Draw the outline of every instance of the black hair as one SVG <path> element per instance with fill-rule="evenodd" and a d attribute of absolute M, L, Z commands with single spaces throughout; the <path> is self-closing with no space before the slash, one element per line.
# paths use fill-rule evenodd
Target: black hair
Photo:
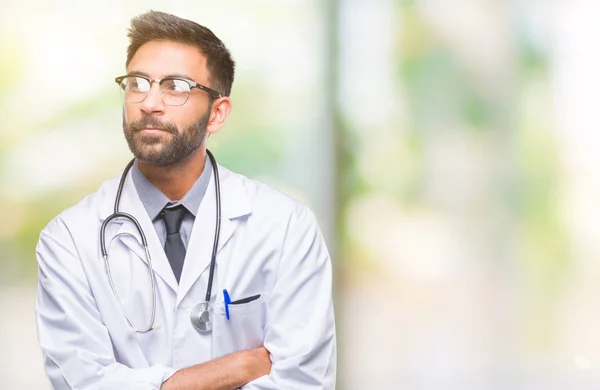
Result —
<path fill-rule="evenodd" d="M 235 63 L 229 51 L 221 40 L 209 29 L 192 21 L 169 14 L 155 11 L 151 11 L 132 18 L 128 34 L 130 43 L 127 49 L 126 67 L 128 65 L 139 48 L 144 44 L 151 41 L 170 41 L 197 47 L 206 58 L 207 69 L 209 73 L 210 87 L 216 90 L 224 96 L 229 96 L 234 79 Z"/>

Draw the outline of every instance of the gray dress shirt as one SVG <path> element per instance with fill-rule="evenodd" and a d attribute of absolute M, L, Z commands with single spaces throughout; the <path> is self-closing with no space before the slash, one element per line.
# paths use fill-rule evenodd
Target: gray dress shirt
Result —
<path fill-rule="evenodd" d="M 131 169 L 132 173 L 132 179 L 138 194 L 155 228 L 157 234 L 163 248 L 166 241 L 166 231 L 164 220 L 158 215 L 165 206 L 172 207 L 183 205 L 189 212 L 184 217 L 180 230 L 180 234 L 185 247 L 187 248 L 193 225 L 201 202 L 206 192 L 209 183 L 213 168 L 210 159 L 206 157 L 205 167 L 203 171 L 191 188 L 180 201 L 172 201 L 146 178 L 139 169 L 136 162 Z"/>

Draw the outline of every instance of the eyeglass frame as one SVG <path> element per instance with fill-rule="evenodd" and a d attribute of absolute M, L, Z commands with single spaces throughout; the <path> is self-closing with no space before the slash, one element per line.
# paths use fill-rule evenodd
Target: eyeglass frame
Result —
<path fill-rule="evenodd" d="M 151 88 L 153 83 L 158 83 L 160 88 L 161 83 L 166 80 L 177 80 L 186 82 L 190 87 L 190 91 L 186 99 L 182 104 L 178 105 L 170 105 L 165 102 L 167 105 L 176 107 L 179 106 L 183 106 L 189 99 L 189 97 L 193 88 L 197 88 L 209 94 L 213 98 L 220 98 L 224 96 L 217 91 L 211 88 L 195 82 L 195 81 L 183 77 L 175 76 L 167 76 L 161 79 L 153 79 L 145 75 L 137 74 L 129 74 L 121 76 L 115 78 L 115 82 L 121 87 L 121 82 L 125 79 L 129 77 L 138 77 L 147 80 L 149 83 Z M 150 92 L 149 89 L 144 98 L 141 101 L 133 103 L 135 104 L 142 103 L 148 96 Z M 161 92 L 161 100 L 164 102 L 162 94 L 162 89 Z"/>

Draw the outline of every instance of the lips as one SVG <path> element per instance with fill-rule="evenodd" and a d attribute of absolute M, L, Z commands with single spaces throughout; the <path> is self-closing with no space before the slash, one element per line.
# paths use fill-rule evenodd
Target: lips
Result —
<path fill-rule="evenodd" d="M 154 134 L 158 135 L 163 132 L 173 134 L 177 134 L 177 127 L 170 123 L 166 122 L 164 123 L 155 118 L 143 118 L 140 120 L 131 122 L 128 127 L 129 131 L 133 133 L 148 134 Z"/>
<path fill-rule="evenodd" d="M 157 135 L 163 133 L 170 133 L 167 130 L 153 127 L 146 127 L 139 130 L 139 133 L 147 135 Z"/>

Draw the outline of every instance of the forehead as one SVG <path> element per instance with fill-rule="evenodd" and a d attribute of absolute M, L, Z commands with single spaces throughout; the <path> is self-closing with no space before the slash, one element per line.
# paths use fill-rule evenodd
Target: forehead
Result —
<path fill-rule="evenodd" d="M 200 83 L 206 83 L 209 79 L 206 67 L 206 57 L 202 54 L 198 48 L 170 41 L 151 41 L 140 46 L 127 67 L 127 72 L 141 72 L 147 74 L 152 78 L 159 79 L 171 75 L 186 76 Z"/>

